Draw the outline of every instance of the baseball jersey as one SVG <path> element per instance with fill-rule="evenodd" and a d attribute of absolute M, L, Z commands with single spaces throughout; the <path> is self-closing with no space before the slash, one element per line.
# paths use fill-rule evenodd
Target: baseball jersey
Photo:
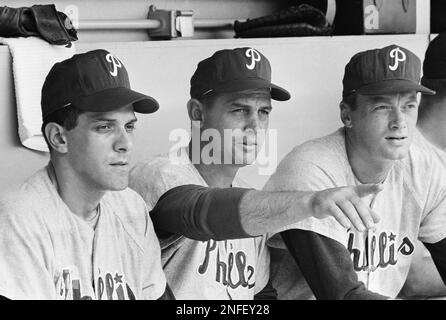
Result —
<path fill-rule="evenodd" d="M 139 195 L 129 188 L 122 191 L 107 192 L 100 201 L 98 221 L 94 230 L 89 223 L 71 212 L 59 195 L 49 176 L 48 169 L 44 168 L 36 173 L 24 183 L 16 194 L 0 203 L 0 295 L 13 299 L 71 299 L 76 300 L 87 299 L 112 300 L 135 299 L 157 299 L 164 293 L 166 285 L 165 276 L 162 269 L 160 247 L 152 226 L 146 205 Z"/>
<path fill-rule="evenodd" d="M 376 195 L 368 197 L 365 201 L 380 216 L 380 220 L 376 227 L 376 232 L 371 234 L 345 230 L 332 216 L 322 219 L 309 218 L 278 231 L 295 228 L 312 231 L 340 242 L 348 249 L 359 280 L 366 284 L 369 290 L 386 296 L 396 297 L 405 282 L 415 248 L 416 238 L 426 243 L 435 243 L 446 237 L 446 178 L 443 166 L 426 140 L 417 130 L 407 158 L 396 161 L 383 182 L 384 190 Z M 310 141 L 294 148 L 280 163 L 276 172 L 265 185 L 265 190 L 316 190 L 360 184 L 353 172 L 348 160 L 345 144 L 345 130 L 341 129 L 331 135 Z M 280 272 L 288 272 L 296 284 L 293 289 L 294 294 L 290 293 L 289 284 L 273 282 L 281 297 L 281 288 L 288 286 L 287 297 L 297 296 L 308 290 L 295 263 L 292 267 L 278 269 L 277 279 L 287 279 L 287 275 Z M 268 244 L 277 248 L 285 248 L 276 234 Z M 278 263 L 285 261 L 292 264 L 292 259 L 281 259 Z"/>
<path fill-rule="evenodd" d="M 208 300 L 216 300 L 237 299 L 252 300 L 255 294 L 261 291 L 267 283 L 269 278 L 269 253 L 264 237 L 218 241 L 213 240 L 203 241 L 193 240 L 179 235 L 166 239 L 160 239 L 162 254 L 162 261 L 167 280 L 174 294 L 177 299 Z M 192 184 L 208 186 L 187 156 L 187 148 L 179 150 L 180 157 L 173 160 L 167 155 L 155 157 L 149 161 L 138 163 L 131 172 L 130 187 L 139 192 L 145 200 L 149 206 L 153 207 L 161 195 L 170 189 L 181 185 Z M 246 187 L 237 177 L 233 183 L 233 187 Z"/>

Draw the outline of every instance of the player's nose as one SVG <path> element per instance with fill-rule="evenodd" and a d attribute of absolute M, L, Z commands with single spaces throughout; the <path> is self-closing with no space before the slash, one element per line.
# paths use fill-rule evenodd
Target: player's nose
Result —
<path fill-rule="evenodd" d="M 128 152 L 132 150 L 133 144 L 133 135 L 126 130 L 125 128 L 121 128 L 117 133 L 115 138 L 114 145 L 114 150 L 118 152 Z"/>

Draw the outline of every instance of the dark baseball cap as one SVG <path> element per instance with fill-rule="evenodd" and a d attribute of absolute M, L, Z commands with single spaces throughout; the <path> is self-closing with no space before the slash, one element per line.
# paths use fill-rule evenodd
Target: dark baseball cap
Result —
<path fill-rule="evenodd" d="M 199 99 L 209 92 L 234 92 L 254 89 L 269 88 L 271 92 L 271 98 L 280 101 L 285 101 L 290 99 L 290 93 L 286 90 L 276 85 L 271 83 L 271 65 L 267 58 L 260 52 L 254 48 L 244 47 L 245 48 L 226 49 L 217 51 L 210 57 L 198 63 L 197 68 L 190 81 L 191 86 L 190 91 L 191 97 Z"/>
<path fill-rule="evenodd" d="M 85 111 L 96 112 L 103 112 L 112 111 L 128 105 L 133 105 L 135 112 L 144 113 L 152 113 L 159 109 L 159 104 L 154 98 L 135 91 L 131 90 L 128 74 L 124 65 L 118 58 L 106 50 L 99 49 L 80 54 L 77 54 L 70 58 L 61 62 L 55 64 L 49 72 L 42 87 L 41 104 L 43 118 L 56 111 L 70 105 Z"/>
<path fill-rule="evenodd" d="M 423 74 L 422 83 L 429 79 L 435 80 L 442 79 L 446 79 L 446 32 L 443 32 L 433 39 L 430 43 L 426 51 L 425 57 L 423 65 Z"/>
<path fill-rule="evenodd" d="M 365 95 L 370 95 L 389 94 L 408 91 L 422 92 L 426 94 L 436 94 L 434 91 L 420 84 L 421 63 L 419 58 L 409 50 L 397 45 L 391 45 L 383 48 L 364 51 L 354 55 L 346 66 L 343 82 L 343 98 L 353 93 L 357 93 Z"/>

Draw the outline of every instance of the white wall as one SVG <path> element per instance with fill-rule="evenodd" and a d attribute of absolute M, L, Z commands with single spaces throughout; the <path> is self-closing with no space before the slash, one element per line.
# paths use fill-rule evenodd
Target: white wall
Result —
<path fill-rule="evenodd" d="M 430 1 L 426 0 L 418 0 L 417 3 L 417 24 L 416 33 L 421 34 L 426 34 L 430 33 L 430 11 L 431 7 L 430 5 Z"/>
<path fill-rule="evenodd" d="M 189 97 L 189 81 L 198 61 L 209 56 L 218 49 L 245 46 L 254 46 L 263 52 L 270 60 L 273 67 L 273 81 L 289 90 L 293 96 L 291 100 L 286 102 L 273 102 L 270 127 L 278 130 L 278 161 L 295 145 L 310 139 L 330 133 L 340 126 L 338 105 L 341 98 L 343 70 L 350 57 L 358 51 L 396 43 L 413 51 L 422 59 L 428 43 L 428 35 L 402 35 L 400 36 L 370 36 L 252 39 L 247 40 L 233 39 L 149 42 L 105 43 L 80 43 L 76 45 L 79 52 L 97 48 L 105 48 L 115 53 L 124 63 L 128 69 L 133 87 L 157 98 L 161 105 L 160 111 L 152 115 L 141 115 L 136 134 L 136 158 L 141 159 L 147 156 L 168 151 L 172 144 L 168 138 L 171 131 L 176 128 L 189 129 L 189 123 L 186 110 L 186 103 Z M 0 119 L 0 145 L 1 149 L 0 184 L 0 192 L 7 189 L 9 185 L 19 183 L 37 169 L 47 163 L 47 156 L 21 147 L 18 141 L 9 52 L 4 46 L 0 46 Z M 256 167 L 242 169 L 241 175 L 256 187 L 260 187 L 266 180 L 268 176 L 258 176 Z"/>
<path fill-rule="evenodd" d="M 288 2 L 288 0 L 215 0 L 211 1 L 207 0 L 153 0 L 149 1 L 145 0 L 88 0 L 68 0 L 40 1 L 18 0 L 3 0 L 0 4 L 12 7 L 30 6 L 34 4 L 39 4 L 54 3 L 59 11 L 64 11 L 69 6 L 75 6 L 78 10 L 80 20 L 119 19 L 146 19 L 149 7 L 149 5 L 155 5 L 158 9 L 173 10 L 193 10 L 195 19 L 218 19 L 243 20 L 260 16 L 274 12 Z M 80 42 L 131 41 L 144 41 L 149 39 L 146 31 L 142 30 L 110 30 L 106 31 L 102 30 L 80 30 L 78 34 Z M 195 32 L 194 38 L 233 38 L 234 34 L 233 30 L 206 30 L 200 29 Z"/>

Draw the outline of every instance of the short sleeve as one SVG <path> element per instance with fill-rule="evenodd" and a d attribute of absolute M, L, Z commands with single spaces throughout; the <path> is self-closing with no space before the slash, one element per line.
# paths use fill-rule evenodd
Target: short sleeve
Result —
<path fill-rule="evenodd" d="M 195 184 L 202 185 L 203 183 L 194 172 L 191 164 L 184 161 L 177 163 L 173 163 L 166 157 L 157 157 L 148 161 L 138 163 L 131 171 L 129 187 L 136 191 L 144 200 L 151 211 L 154 208 L 160 197 L 166 192 L 172 188 L 188 184 Z M 160 243 L 163 250 L 175 244 L 175 246 L 183 244 L 184 237 L 176 234 L 173 234 L 167 237 L 160 237 Z M 154 225 L 155 228 L 158 232 L 157 225 Z"/>
<path fill-rule="evenodd" d="M 19 204 L 1 202 L 0 207 L 0 294 L 10 299 L 19 299 L 23 300 L 34 299 L 56 299 L 56 291 L 51 270 L 50 271 L 52 258 L 46 249 L 51 248 L 51 240 L 40 231 L 45 229 L 44 224 L 33 216 L 32 212 L 26 212 L 18 207 Z"/>
<path fill-rule="evenodd" d="M 266 236 L 262 236 L 255 238 L 257 249 L 258 256 L 257 257 L 256 270 L 256 275 L 255 294 L 258 294 L 267 284 L 269 280 L 270 270 L 270 254 L 269 249 L 266 245 Z"/>
<path fill-rule="evenodd" d="M 129 187 L 133 189 L 142 196 L 149 208 L 149 210 L 154 207 L 161 196 L 167 191 L 175 187 L 188 184 L 202 184 L 201 182 L 197 183 L 197 177 L 191 172 L 190 167 L 185 164 L 175 164 L 170 162 L 168 158 L 159 157 L 146 162 L 140 162 L 131 170 L 130 177 Z"/>
<path fill-rule="evenodd" d="M 422 219 L 419 234 L 420 241 L 427 243 L 436 243 L 446 238 L 446 172 L 444 167 L 436 159 L 430 164 L 433 169 L 432 182 L 427 192 L 429 192 L 426 205 L 427 211 Z"/>
<path fill-rule="evenodd" d="M 163 294 L 166 288 L 166 280 L 164 272 L 162 268 L 161 259 L 161 251 L 159 243 L 154 231 L 154 229 L 150 218 L 147 214 L 147 227 L 145 237 L 144 260 L 145 265 L 143 269 L 145 273 L 143 291 L 143 299 L 148 300 L 154 300 L 160 298 Z"/>

